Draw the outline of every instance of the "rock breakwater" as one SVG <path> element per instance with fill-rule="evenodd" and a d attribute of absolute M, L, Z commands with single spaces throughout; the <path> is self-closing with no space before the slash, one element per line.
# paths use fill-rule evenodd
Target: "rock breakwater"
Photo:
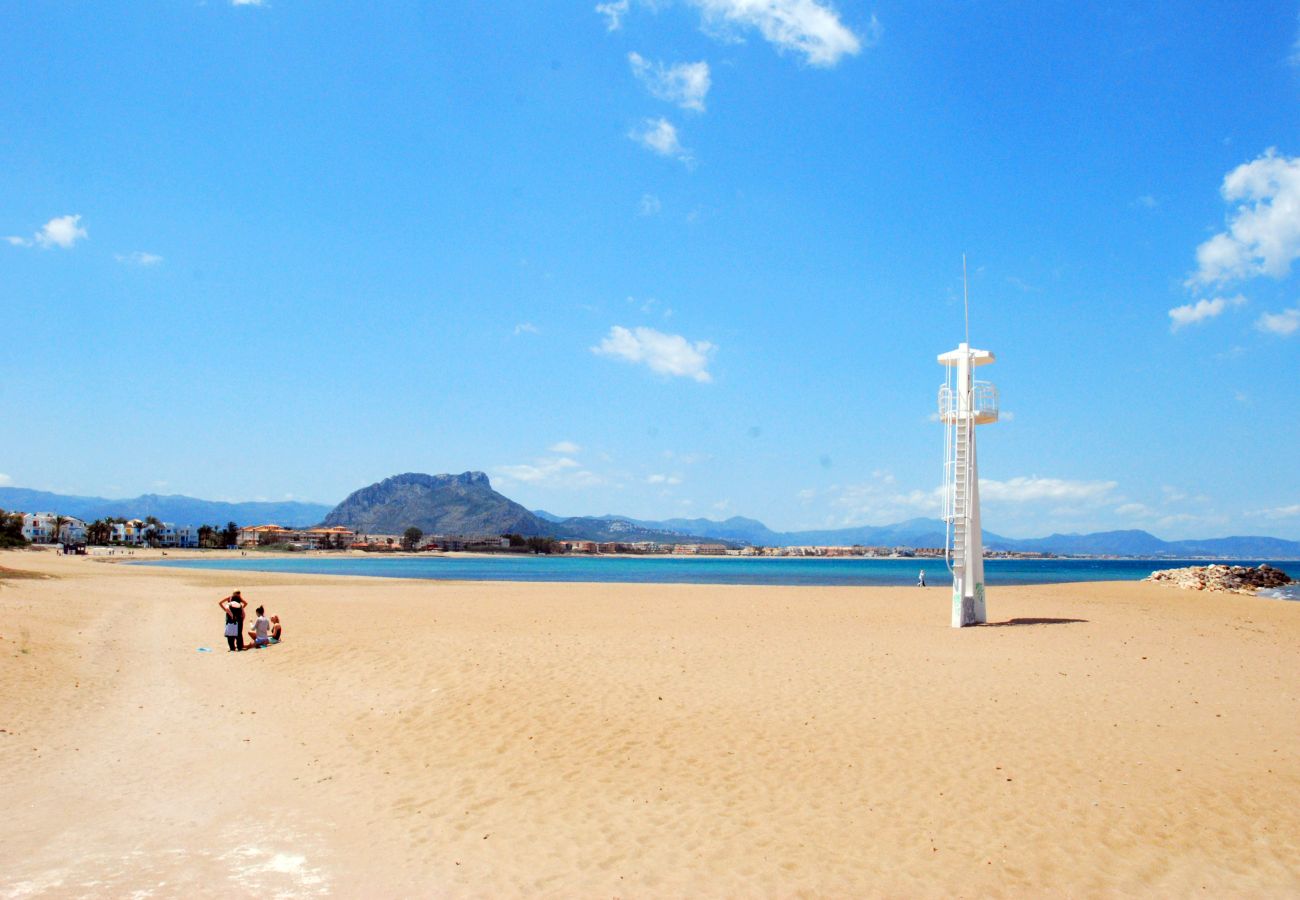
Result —
<path fill-rule="evenodd" d="M 1154 571 L 1145 581 L 1164 583 L 1188 590 L 1227 592 L 1251 595 L 1264 588 L 1276 588 L 1292 583 L 1292 579 L 1283 571 L 1265 564 L 1255 567 L 1223 565 L 1196 566 Z"/>

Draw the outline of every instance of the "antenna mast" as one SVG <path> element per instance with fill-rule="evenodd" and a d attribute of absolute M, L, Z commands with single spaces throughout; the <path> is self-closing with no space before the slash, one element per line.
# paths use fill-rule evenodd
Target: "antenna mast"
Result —
<path fill-rule="evenodd" d="M 967 264 L 966 254 L 963 253 L 963 290 L 964 302 L 965 324 L 965 339 L 968 346 L 969 344 L 969 308 L 968 287 Z"/>

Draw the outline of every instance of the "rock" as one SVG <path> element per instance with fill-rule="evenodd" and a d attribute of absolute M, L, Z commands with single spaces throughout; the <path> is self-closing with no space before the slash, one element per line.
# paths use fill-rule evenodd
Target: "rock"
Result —
<path fill-rule="evenodd" d="M 1292 583 L 1292 579 L 1285 572 L 1265 564 L 1256 567 L 1221 565 L 1197 566 L 1156 571 L 1143 580 L 1169 584 L 1187 590 L 1229 592 L 1252 595 L 1262 588 L 1274 588 Z"/>

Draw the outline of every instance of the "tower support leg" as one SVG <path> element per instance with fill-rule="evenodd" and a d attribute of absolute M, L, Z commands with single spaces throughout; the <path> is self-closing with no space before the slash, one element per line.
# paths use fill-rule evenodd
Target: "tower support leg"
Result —
<path fill-rule="evenodd" d="M 966 593 L 964 581 L 955 577 L 953 586 L 952 603 L 952 627 L 959 628 L 981 623 L 984 619 L 980 615 L 983 609 L 982 596 L 982 584 L 980 588 L 980 599 L 977 605 L 976 597 Z"/>

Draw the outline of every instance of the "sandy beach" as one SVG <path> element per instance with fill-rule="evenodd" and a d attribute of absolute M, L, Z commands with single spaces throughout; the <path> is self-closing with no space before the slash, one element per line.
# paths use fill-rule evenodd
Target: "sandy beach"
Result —
<path fill-rule="evenodd" d="M 989 588 L 990 628 L 950 629 L 946 588 L 814 588 L 437 582 L 157 569 L 35 552 L 1 552 L 0 566 L 46 577 L 0 577 L 0 738 L 0 896 L 775 896 L 948 896 L 1107 895 L 1296 896 L 1300 883 L 1300 604 L 1131 583 Z M 236 588 L 284 619 L 285 644 L 245 654 L 226 653 L 217 601 Z"/>

